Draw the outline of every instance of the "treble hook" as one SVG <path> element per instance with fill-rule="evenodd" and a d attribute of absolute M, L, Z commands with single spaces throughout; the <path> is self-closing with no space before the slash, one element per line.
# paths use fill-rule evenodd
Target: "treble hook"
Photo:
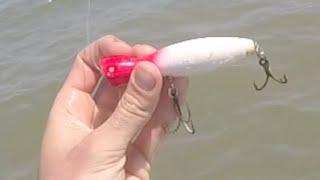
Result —
<path fill-rule="evenodd" d="M 269 80 L 269 78 L 271 78 L 275 81 L 279 83 L 284 84 L 288 82 L 287 76 L 284 73 L 283 78 L 277 79 L 273 76 L 270 70 L 270 64 L 266 57 L 264 52 L 260 46 L 256 41 L 255 43 L 255 50 L 257 55 L 259 59 L 259 65 L 262 66 L 266 74 L 266 78 L 262 86 L 260 87 L 257 86 L 255 82 L 254 84 L 254 88 L 258 91 L 259 91 L 265 88 Z"/>
<path fill-rule="evenodd" d="M 170 76 L 168 77 L 170 84 L 170 88 L 169 86 L 168 93 L 169 97 L 173 100 L 173 104 L 177 115 L 178 121 L 176 128 L 172 131 L 175 132 L 180 128 L 181 124 L 185 127 L 186 131 L 191 134 L 195 134 L 195 130 L 191 117 L 191 111 L 187 103 L 186 104 L 185 106 L 187 111 L 187 116 L 186 120 L 185 118 L 182 111 L 178 97 L 178 91 L 174 83 L 174 78 Z"/>

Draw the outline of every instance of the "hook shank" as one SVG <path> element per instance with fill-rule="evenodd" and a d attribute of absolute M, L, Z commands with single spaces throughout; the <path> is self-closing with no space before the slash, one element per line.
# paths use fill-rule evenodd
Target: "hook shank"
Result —
<path fill-rule="evenodd" d="M 195 130 L 191 117 L 191 111 L 187 103 L 185 106 L 187 110 L 186 119 L 185 118 L 182 111 L 178 97 L 178 92 L 176 87 L 175 86 L 173 77 L 168 77 L 168 78 L 170 82 L 170 86 L 168 90 L 168 94 L 171 99 L 172 99 L 173 103 L 176 113 L 178 121 L 176 128 L 172 131 L 175 132 L 180 128 L 181 124 L 182 122 L 182 124 L 188 133 L 193 134 L 195 134 Z"/>

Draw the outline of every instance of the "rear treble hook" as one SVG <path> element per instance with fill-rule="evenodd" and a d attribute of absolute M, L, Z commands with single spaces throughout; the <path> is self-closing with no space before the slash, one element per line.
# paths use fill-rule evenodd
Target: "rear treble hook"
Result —
<path fill-rule="evenodd" d="M 178 121 L 176 128 L 172 131 L 175 132 L 180 128 L 181 124 L 183 125 L 187 132 L 191 134 L 195 134 L 195 130 L 191 117 L 191 111 L 187 103 L 186 104 L 185 106 L 187 111 L 187 117 L 184 116 L 182 110 L 178 97 L 178 91 L 174 83 L 174 78 L 170 76 L 168 77 L 170 84 L 170 88 L 169 86 L 168 93 L 169 97 L 173 100 L 173 104 L 175 109 Z"/>
<path fill-rule="evenodd" d="M 255 50 L 257 55 L 259 59 L 259 65 L 262 66 L 266 74 L 266 78 L 262 86 L 260 87 L 257 86 L 255 82 L 254 84 L 254 88 L 258 91 L 259 91 L 265 88 L 270 78 L 271 78 L 275 81 L 279 83 L 284 84 L 288 82 L 287 76 L 284 73 L 283 78 L 278 79 L 273 76 L 270 70 L 270 64 L 266 57 L 264 52 L 260 46 L 256 41 L 255 43 Z"/>

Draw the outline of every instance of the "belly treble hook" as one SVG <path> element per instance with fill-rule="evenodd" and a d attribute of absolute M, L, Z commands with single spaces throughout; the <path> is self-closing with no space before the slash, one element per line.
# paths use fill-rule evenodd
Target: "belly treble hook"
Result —
<path fill-rule="evenodd" d="M 183 125 L 187 132 L 191 134 L 195 134 L 195 130 L 193 122 L 191 118 L 191 110 L 186 102 L 185 107 L 187 112 L 186 115 L 184 115 L 182 110 L 180 102 L 178 98 L 178 90 L 174 83 L 174 77 L 170 76 L 168 76 L 170 86 L 168 90 L 168 94 L 170 98 L 171 98 L 173 102 L 174 108 L 176 112 L 178 123 L 176 127 L 172 132 L 174 133 L 180 128 L 181 124 Z"/>

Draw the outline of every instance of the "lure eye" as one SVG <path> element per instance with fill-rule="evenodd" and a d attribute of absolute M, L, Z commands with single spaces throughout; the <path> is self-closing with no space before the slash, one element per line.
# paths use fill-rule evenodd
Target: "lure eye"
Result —
<path fill-rule="evenodd" d="M 100 61 L 100 66 L 104 74 L 108 79 L 112 85 L 117 86 L 125 83 L 128 82 L 129 78 L 134 66 L 136 65 L 137 61 L 137 59 L 133 57 L 121 55 L 117 56 L 112 56 L 105 58 Z"/>

